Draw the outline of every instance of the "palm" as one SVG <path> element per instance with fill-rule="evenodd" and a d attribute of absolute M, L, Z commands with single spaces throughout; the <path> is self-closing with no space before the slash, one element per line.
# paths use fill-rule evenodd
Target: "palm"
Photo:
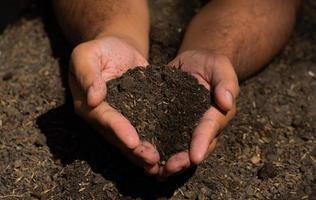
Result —
<path fill-rule="evenodd" d="M 124 72 L 133 67 L 138 66 L 146 66 L 149 64 L 144 57 L 132 47 L 125 43 L 123 43 L 117 39 L 111 38 L 99 41 L 94 44 L 97 51 L 100 56 L 101 66 L 100 64 L 103 79 L 106 81 L 121 76 Z"/>

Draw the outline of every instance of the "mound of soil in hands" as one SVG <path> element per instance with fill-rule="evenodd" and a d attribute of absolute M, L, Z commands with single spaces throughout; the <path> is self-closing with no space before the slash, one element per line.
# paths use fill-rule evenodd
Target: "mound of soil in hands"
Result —
<path fill-rule="evenodd" d="M 109 81 L 107 84 L 108 89 L 107 100 L 112 106 L 120 111 L 124 116 L 128 118 L 139 134 L 142 139 L 150 142 L 156 147 L 159 152 L 161 157 L 161 161 L 165 161 L 174 153 L 188 149 L 193 131 L 199 120 L 210 105 L 210 92 L 203 86 L 199 84 L 195 78 L 187 73 L 175 68 L 171 68 L 166 66 L 149 66 L 147 67 L 138 67 L 129 70 L 119 78 Z"/>

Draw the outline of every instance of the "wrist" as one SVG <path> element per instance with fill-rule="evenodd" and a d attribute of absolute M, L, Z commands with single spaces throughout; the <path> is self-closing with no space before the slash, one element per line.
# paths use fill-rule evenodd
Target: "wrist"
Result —
<path fill-rule="evenodd" d="M 233 52 L 234 52 L 234 48 L 232 47 L 226 46 L 226 48 L 208 48 L 208 47 L 192 45 L 191 47 L 182 45 L 178 53 L 179 54 L 185 52 L 192 51 L 199 52 L 203 52 L 214 55 L 217 57 L 221 57 L 222 59 L 226 59 L 234 66 L 238 65 L 237 64 L 235 57 L 236 59 L 236 57 Z"/>
<path fill-rule="evenodd" d="M 237 69 L 236 64 L 234 63 L 232 58 L 226 54 L 221 52 L 222 51 L 217 51 L 212 49 L 202 48 L 194 48 L 190 49 L 185 49 L 187 50 L 181 49 L 178 54 L 181 55 L 186 56 L 190 56 L 196 54 L 200 54 L 205 55 L 211 57 L 214 62 L 216 62 L 216 65 L 221 66 L 225 65 L 226 66 L 230 66 L 234 71 L 238 78 L 239 78 L 239 73 Z"/>
<path fill-rule="evenodd" d="M 148 47 L 149 43 L 147 38 L 142 38 L 139 36 L 135 34 L 127 34 L 123 32 L 115 31 L 103 31 L 105 32 L 100 32 L 95 38 L 95 39 L 99 39 L 113 37 L 118 39 L 122 41 L 135 48 L 143 57 L 147 59 L 148 57 Z"/>
<path fill-rule="evenodd" d="M 109 36 L 116 37 L 122 40 L 130 45 L 136 49 L 144 58 L 148 59 L 149 43 L 149 12 L 147 2 L 147 0 L 129 1 L 124 0 L 125 10 L 122 4 L 121 12 L 115 15 L 111 16 L 110 20 L 100 26 L 100 31 L 96 34 L 96 38 L 108 37 Z M 116 2 L 121 2 L 120 0 Z"/>

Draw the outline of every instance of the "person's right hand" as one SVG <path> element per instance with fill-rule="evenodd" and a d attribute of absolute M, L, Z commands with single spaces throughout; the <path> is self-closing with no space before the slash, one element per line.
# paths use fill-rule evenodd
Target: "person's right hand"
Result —
<path fill-rule="evenodd" d="M 109 142 L 117 147 L 130 159 L 139 166 L 143 167 L 148 174 L 154 175 L 159 172 L 159 167 L 158 163 L 160 159 L 157 150 L 148 142 L 144 142 L 140 141 L 138 134 L 135 129 L 127 119 L 121 114 L 104 101 L 106 94 L 106 82 L 120 76 L 131 67 L 140 66 L 147 66 L 148 62 L 132 44 L 129 40 L 117 37 L 105 37 L 86 42 L 79 45 L 73 50 L 71 57 L 69 75 L 69 82 L 73 98 L 76 113 L 87 121 Z"/>

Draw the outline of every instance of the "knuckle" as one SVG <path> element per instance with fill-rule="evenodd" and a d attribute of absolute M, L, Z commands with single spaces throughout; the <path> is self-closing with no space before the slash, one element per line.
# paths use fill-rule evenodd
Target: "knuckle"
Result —
<path fill-rule="evenodd" d="M 222 127 L 224 127 L 228 124 L 229 124 L 231 120 L 235 117 L 237 113 L 236 104 L 235 104 L 231 110 L 226 114 L 224 123 Z"/>
<path fill-rule="evenodd" d="M 78 58 L 83 50 L 82 50 L 84 47 L 83 48 L 84 44 L 80 44 L 76 46 L 72 51 L 70 57 L 70 72 L 75 73 L 76 69 L 76 62 Z"/>
<path fill-rule="evenodd" d="M 71 61 L 75 61 L 78 57 L 82 55 L 83 52 L 85 54 L 93 52 L 94 47 L 95 46 L 90 43 L 92 42 L 85 42 L 80 44 L 79 44 L 73 49 L 70 57 L 71 59 Z"/>
<path fill-rule="evenodd" d="M 207 118 L 205 117 L 201 119 L 200 123 L 208 123 L 212 128 L 213 126 L 215 130 L 220 130 L 221 126 L 219 122 L 218 121 L 211 118 Z"/>
<path fill-rule="evenodd" d="M 231 111 L 231 114 L 233 118 L 237 113 L 237 110 L 235 105 Z"/>
<path fill-rule="evenodd" d="M 117 118 L 115 111 L 110 108 L 103 108 L 98 112 L 96 114 L 96 118 L 100 120 L 105 127 L 107 127 L 112 128 L 116 126 L 120 126 L 121 125 Z"/>
<path fill-rule="evenodd" d="M 76 54 L 81 52 L 81 51 L 85 50 L 89 47 L 88 43 L 85 42 L 85 43 L 78 44 L 73 50 L 73 54 L 76 55 Z"/>
<path fill-rule="evenodd" d="M 80 55 L 81 50 L 82 51 L 84 44 L 80 44 L 78 45 L 73 49 L 70 58 L 71 56 L 71 60 L 74 60 L 79 53 Z"/>

